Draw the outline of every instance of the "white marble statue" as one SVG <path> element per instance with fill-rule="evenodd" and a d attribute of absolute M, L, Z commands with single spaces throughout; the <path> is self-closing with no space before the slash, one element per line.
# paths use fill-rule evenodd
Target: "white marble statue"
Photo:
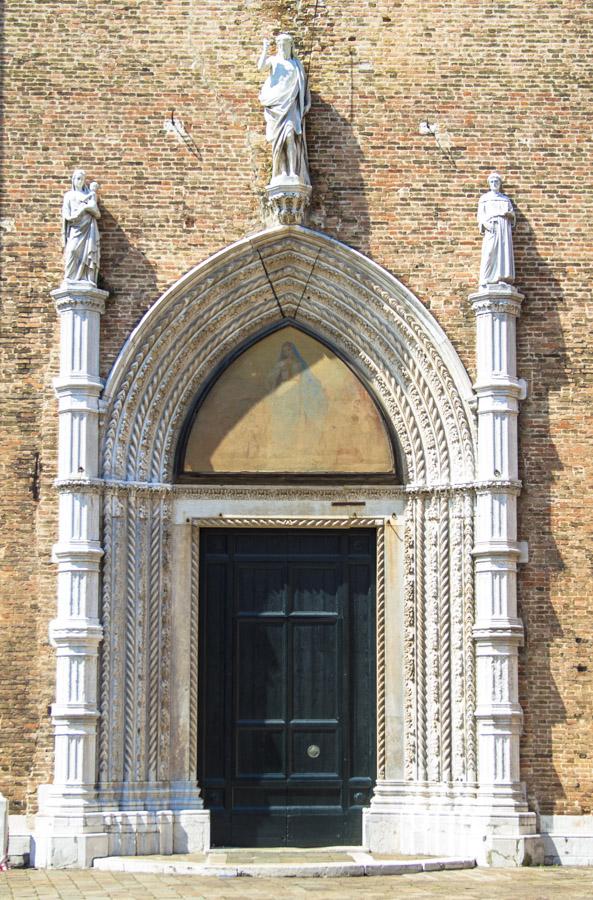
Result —
<path fill-rule="evenodd" d="M 486 286 L 490 284 L 506 283 L 514 284 L 515 274 L 512 229 L 515 223 L 515 213 L 510 198 L 501 192 L 502 177 L 494 171 L 488 178 L 490 190 L 482 195 L 479 202 L 477 215 L 480 231 L 483 235 L 480 275 L 480 286 Z"/>
<path fill-rule="evenodd" d="M 100 236 L 97 221 L 100 217 L 97 199 L 98 183 L 93 181 L 87 187 L 85 171 L 78 169 L 72 174 L 72 188 L 64 194 L 62 210 L 64 259 L 64 283 L 83 282 L 97 285 L 100 259 Z"/>
<path fill-rule="evenodd" d="M 310 184 L 304 119 L 311 105 L 311 100 L 305 72 L 301 63 L 293 54 L 293 38 L 287 34 L 280 34 L 276 39 L 276 55 L 268 55 L 269 41 L 264 39 L 263 48 L 258 63 L 260 72 L 269 66 L 271 70 L 260 92 L 259 99 L 264 108 L 267 140 L 272 143 L 272 176 L 271 185 L 285 183 Z"/>

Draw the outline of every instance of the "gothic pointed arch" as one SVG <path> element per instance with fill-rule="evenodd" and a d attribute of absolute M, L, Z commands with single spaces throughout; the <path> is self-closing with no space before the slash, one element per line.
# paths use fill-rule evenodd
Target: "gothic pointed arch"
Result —
<path fill-rule="evenodd" d="M 104 391 L 103 477 L 114 480 L 155 483 L 172 482 L 179 435 L 196 396 L 227 357 L 259 333 L 289 318 L 313 330 L 356 368 L 368 384 L 397 435 L 402 452 L 403 477 L 407 483 L 419 485 L 470 481 L 474 474 L 475 429 L 470 408 L 471 385 L 458 356 L 433 316 L 395 277 L 358 252 L 322 234 L 296 225 L 268 230 L 231 245 L 188 272 L 151 307 L 128 340 L 112 370 Z"/>
<path fill-rule="evenodd" d="M 324 235 L 299 226 L 285 226 L 263 232 L 229 246 L 187 273 L 150 308 L 122 349 L 104 388 L 101 450 L 101 482 L 103 518 L 102 619 L 105 634 L 101 654 L 98 766 L 101 791 L 109 798 L 112 784 L 135 785 L 155 808 L 203 811 L 197 782 L 198 624 L 200 570 L 198 528 L 234 524 L 262 527 L 271 521 L 278 527 L 349 527 L 352 520 L 377 527 L 377 796 L 389 790 L 390 778 L 410 783 L 471 786 L 476 779 L 473 543 L 476 437 L 470 381 L 452 345 L 432 315 L 395 277 L 361 254 Z M 284 328 L 298 329 L 326 346 L 363 385 L 399 451 L 395 478 L 385 484 L 281 484 L 245 485 L 176 483 L 176 459 L 195 405 L 233 359 L 265 334 L 281 334 Z M 368 502 L 380 504 L 380 517 L 359 515 Z M 386 647 L 398 645 L 397 663 L 390 660 Z M 388 715 L 389 704 L 399 704 L 396 717 Z M 351 509 L 345 516 L 335 512 L 345 505 Z"/>

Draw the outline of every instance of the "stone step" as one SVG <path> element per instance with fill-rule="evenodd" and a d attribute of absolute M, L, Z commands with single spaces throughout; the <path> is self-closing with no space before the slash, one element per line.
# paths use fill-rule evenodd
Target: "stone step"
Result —
<path fill-rule="evenodd" d="M 368 853 L 361 848 L 348 849 L 328 847 L 326 851 L 314 850 L 283 849 L 265 849 L 217 850 L 202 854 L 188 854 L 140 856 L 116 856 L 94 859 L 93 868 L 104 871 L 155 874 L 169 874 L 224 877 L 337 877 L 384 876 L 472 868 L 476 865 L 475 859 L 459 857 L 408 857 Z"/>

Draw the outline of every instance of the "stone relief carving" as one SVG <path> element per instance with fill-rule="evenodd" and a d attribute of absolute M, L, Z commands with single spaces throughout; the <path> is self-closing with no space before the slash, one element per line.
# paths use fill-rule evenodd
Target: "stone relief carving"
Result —
<path fill-rule="evenodd" d="M 191 309 L 183 296 L 164 313 L 157 334 L 135 353 L 109 411 L 104 447 L 106 471 L 121 477 L 124 459 L 127 479 L 159 481 L 168 477 L 178 427 L 195 393 L 217 361 L 267 323 L 277 322 L 279 313 L 267 287 L 258 261 L 250 254 L 242 254 L 242 278 L 230 277 L 223 266 L 219 280 L 211 280 L 210 289 L 193 296 Z M 471 427 L 451 379 L 445 379 L 441 371 L 446 368 L 433 347 L 431 353 L 419 338 L 422 328 L 412 329 L 400 310 L 389 307 L 358 279 L 345 277 L 341 263 L 328 252 L 328 261 L 319 267 L 320 280 L 312 279 L 299 316 L 357 359 L 391 415 L 396 417 L 410 481 L 444 481 L 450 477 L 448 457 L 454 452 L 454 476 L 467 478 L 466 470 L 471 461 Z M 278 257 L 310 272 L 309 255 L 303 257 L 291 240 L 280 240 Z M 253 300 L 257 290 L 263 298 L 260 304 Z M 190 343 L 192 354 L 179 351 Z M 126 416 L 118 415 L 125 400 Z M 133 402 L 134 396 L 142 397 L 137 407 Z M 367 310 L 361 322 L 360 308 Z"/>
<path fill-rule="evenodd" d="M 513 284 L 515 279 L 515 271 L 512 229 L 515 223 L 515 213 L 510 198 L 501 192 L 502 177 L 494 171 L 488 178 L 490 190 L 482 195 L 479 202 L 477 215 L 480 232 L 483 236 L 479 284 L 482 288 L 490 284 Z"/>
<path fill-rule="evenodd" d="M 77 283 L 88 283 L 97 286 L 100 261 L 100 235 L 97 223 L 101 216 L 97 199 L 98 184 L 94 180 L 87 186 L 85 172 L 81 169 L 76 169 L 72 176 L 71 189 L 64 194 L 62 209 L 62 242 L 64 250 L 64 284 Z"/>
<path fill-rule="evenodd" d="M 245 244 L 228 259 L 217 260 L 203 276 L 161 303 L 150 331 L 131 344 L 105 391 L 103 462 L 106 494 L 104 592 L 107 632 L 101 682 L 101 702 L 106 721 L 119 735 L 110 745 L 105 727 L 101 732 L 100 759 L 101 780 L 167 778 L 169 635 L 168 507 L 171 497 L 241 498 L 257 502 L 263 498 L 336 497 L 332 488 L 171 485 L 173 454 L 181 426 L 196 392 L 227 354 L 280 316 L 257 257 Z M 475 778 L 473 606 L 472 560 L 474 469 L 474 426 L 449 368 L 413 306 L 400 293 L 359 268 L 331 242 L 323 248 L 298 316 L 343 351 L 369 380 L 398 433 L 406 460 L 407 485 L 368 488 L 368 496 L 409 498 L 404 543 L 405 776 L 409 780 L 471 780 Z M 268 262 L 271 277 L 282 282 L 288 296 L 300 297 L 319 250 L 319 238 L 282 235 L 271 244 Z M 277 527 L 328 527 L 339 521 L 376 525 L 376 519 L 362 516 L 354 520 L 335 517 L 273 519 Z M 384 771 L 384 729 L 379 712 L 378 771 Z M 213 518 L 211 525 L 246 524 L 244 516 Z M 384 691 L 384 659 L 378 658 L 378 696 L 381 704 Z M 378 574 L 378 631 L 381 636 L 384 599 Z M 192 705 L 197 697 L 197 671 L 190 672 Z M 192 562 L 192 595 L 197 593 L 198 567 Z M 113 597 L 125 596 L 124 610 L 115 611 Z M 189 623 L 193 648 L 197 642 L 197 621 Z M 198 719 L 189 722 L 193 748 Z M 136 730 L 139 722 L 148 723 L 141 741 Z M 269 517 L 250 518 L 253 524 L 270 524 Z M 116 498 L 121 516 L 117 519 L 109 497 Z M 195 749 L 191 749 L 190 770 L 195 773 Z M 198 547 L 194 529 L 192 561 Z"/>

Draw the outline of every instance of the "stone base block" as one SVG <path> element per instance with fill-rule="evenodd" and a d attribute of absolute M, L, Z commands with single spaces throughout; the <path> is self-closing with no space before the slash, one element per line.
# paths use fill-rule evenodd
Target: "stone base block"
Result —
<path fill-rule="evenodd" d="M 49 831 L 41 834 L 37 829 L 33 841 L 32 865 L 38 868 L 89 868 L 96 858 L 108 856 L 108 843 L 109 839 L 107 833 L 61 833 Z"/>
<path fill-rule="evenodd" d="M 544 861 L 548 865 L 593 866 L 593 815 L 541 815 L 540 820 L 540 826 L 544 848 Z"/>
<path fill-rule="evenodd" d="M 33 843 L 32 864 L 38 868 L 85 868 L 91 866 L 94 860 L 103 857 L 167 855 L 208 851 L 210 846 L 210 818 L 208 810 L 121 811 L 93 813 L 87 822 L 84 817 L 77 818 L 37 816 Z M 95 830 L 90 832 L 91 820 Z"/>
<path fill-rule="evenodd" d="M 436 810 L 432 809 L 406 811 L 400 809 L 390 812 L 384 809 L 376 810 L 365 810 L 363 821 L 363 839 L 365 847 L 371 852 L 417 855 L 473 856 L 478 865 L 493 866 L 514 866 L 544 864 L 544 845 L 541 835 L 536 834 L 536 816 L 531 813 L 503 816 L 495 816 L 479 811 Z"/>
<path fill-rule="evenodd" d="M 28 867 L 30 863 L 32 851 L 32 840 L 31 829 L 25 815 L 10 815 L 8 819 L 8 860 L 10 868 L 21 868 Z"/>
<path fill-rule="evenodd" d="M 175 813 L 173 824 L 172 843 L 174 853 L 184 853 L 205 852 L 210 849 L 210 814 L 208 810 L 189 810 Z"/>

